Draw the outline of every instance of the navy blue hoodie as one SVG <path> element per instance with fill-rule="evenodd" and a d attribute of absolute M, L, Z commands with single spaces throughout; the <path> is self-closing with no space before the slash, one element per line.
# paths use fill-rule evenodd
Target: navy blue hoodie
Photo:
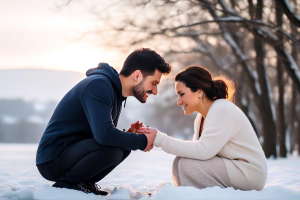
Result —
<path fill-rule="evenodd" d="M 76 142 L 84 139 L 93 138 L 101 145 L 120 147 L 126 150 L 142 150 L 146 148 L 147 144 L 147 139 L 145 135 L 139 135 L 132 133 L 122 131 L 116 128 L 122 106 L 122 101 L 126 99 L 122 94 L 122 86 L 117 71 L 106 63 L 100 63 L 98 67 L 87 71 L 87 77 L 80 82 L 69 91 L 58 104 L 42 137 L 37 150 L 36 161 L 37 165 L 50 161 L 58 156 L 64 148 Z"/>

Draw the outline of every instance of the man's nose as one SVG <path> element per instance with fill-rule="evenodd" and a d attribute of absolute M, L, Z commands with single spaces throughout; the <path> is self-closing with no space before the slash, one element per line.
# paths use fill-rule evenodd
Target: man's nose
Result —
<path fill-rule="evenodd" d="M 158 89 L 156 85 L 153 89 L 153 94 L 156 95 L 158 94 Z"/>

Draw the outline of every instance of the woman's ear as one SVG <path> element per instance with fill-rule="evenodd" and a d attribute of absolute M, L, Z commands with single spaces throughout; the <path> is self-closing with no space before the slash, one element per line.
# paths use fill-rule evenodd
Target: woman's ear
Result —
<path fill-rule="evenodd" d="M 203 91 L 199 89 L 197 92 L 198 92 L 198 97 L 201 98 L 203 97 Z"/>

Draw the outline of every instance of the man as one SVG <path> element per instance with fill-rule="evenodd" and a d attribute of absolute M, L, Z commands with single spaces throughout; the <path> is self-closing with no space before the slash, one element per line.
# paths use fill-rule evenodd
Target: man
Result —
<path fill-rule="evenodd" d="M 136 130 L 143 125 L 137 122 L 131 125 L 131 128 L 126 132 L 116 128 L 121 110 L 123 101 L 129 96 L 135 96 L 140 102 L 145 103 L 150 94 L 158 95 L 157 85 L 160 81 L 162 74 L 169 74 L 171 71 L 171 66 L 159 55 L 151 49 L 143 48 L 135 51 L 130 54 L 125 61 L 120 73 L 106 63 L 100 63 L 98 67 L 87 71 L 87 77 L 76 85 L 65 95 L 56 108 L 44 133 L 39 144 L 36 157 L 36 163 L 39 171 L 44 178 L 51 181 L 55 181 L 54 187 L 73 189 L 98 195 L 107 195 L 107 192 L 101 191 L 99 186 L 95 183 L 102 179 L 124 160 L 130 154 L 131 150 L 138 150 L 148 151 L 153 148 L 153 141 L 155 136 L 152 134 L 135 134 Z"/>

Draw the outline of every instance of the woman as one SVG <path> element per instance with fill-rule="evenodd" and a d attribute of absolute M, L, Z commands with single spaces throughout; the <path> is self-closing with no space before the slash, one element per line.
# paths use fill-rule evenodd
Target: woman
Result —
<path fill-rule="evenodd" d="M 267 162 L 263 151 L 255 133 L 248 119 L 245 115 L 237 106 L 227 99 L 233 99 L 233 94 L 230 88 L 234 85 L 232 81 L 223 78 L 219 80 L 214 79 L 208 70 L 199 66 L 190 66 L 176 75 L 175 80 L 175 86 L 178 97 L 177 105 L 182 106 L 185 116 L 197 111 L 198 113 L 194 123 L 194 134 L 193 141 L 185 141 L 173 138 L 155 129 L 144 127 L 140 128 L 139 132 L 155 134 L 154 146 L 160 147 L 166 152 L 177 156 L 173 162 L 173 181 L 176 186 L 193 186 L 199 188 L 218 186 L 222 188 L 231 187 L 243 190 L 262 190 L 265 185 L 267 177 Z"/>

